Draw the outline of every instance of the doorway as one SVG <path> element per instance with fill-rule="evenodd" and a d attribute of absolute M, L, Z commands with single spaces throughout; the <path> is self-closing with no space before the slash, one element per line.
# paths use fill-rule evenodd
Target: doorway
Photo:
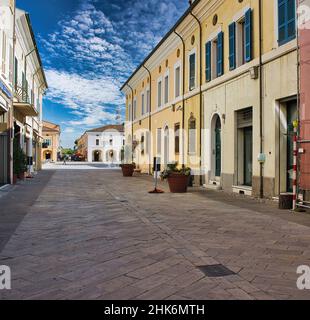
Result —
<path fill-rule="evenodd" d="M 287 168 L 286 166 L 287 175 L 286 184 L 287 192 L 292 192 L 293 190 L 293 164 L 294 158 L 293 154 L 294 132 L 293 122 L 298 119 L 297 110 L 297 104 L 296 100 L 292 100 L 287 103 L 287 151 L 286 155 L 287 161 Z"/>
<path fill-rule="evenodd" d="M 100 162 L 101 160 L 101 151 L 95 150 L 93 153 L 93 162 Z"/>
<path fill-rule="evenodd" d="M 253 138 L 252 127 L 248 127 L 243 129 L 244 143 L 244 167 L 243 165 L 244 173 L 244 185 L 247 186 L 252 186 L 253 166 Z"/>
<path fill-rule="evenodd" d="M 221 122 L 219 116 L 217 116 L 215 128 L 215 175 L 216 177 L 220 177 L 221 175 Z"/>

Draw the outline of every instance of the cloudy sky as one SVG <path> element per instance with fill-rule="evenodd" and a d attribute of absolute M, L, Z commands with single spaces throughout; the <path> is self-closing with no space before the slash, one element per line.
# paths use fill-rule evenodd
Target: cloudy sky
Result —
<path fill-rule="evenodd" d="M 17 0 L 17 6 L 30 14 L 49 85 L 49 89 L 44 100 L 44 119 L 60 124 L 63 132 L 61 139 L 63 147 L 73 147 L 75 139 L 79 137 L 86 129 L 106 124 L 124 120 L 124 98 L 119 89 L 123 83 L 164 35 L 184 12 L 188 5 L 188 0 L 21 0 Z M 118 112 L 122 115 L 120 120 L 116 120 Z"/>

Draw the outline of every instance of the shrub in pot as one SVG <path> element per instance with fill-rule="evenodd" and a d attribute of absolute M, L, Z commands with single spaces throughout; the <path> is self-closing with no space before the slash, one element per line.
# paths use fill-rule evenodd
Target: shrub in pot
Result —
<path fill-rule="evenodd" d="M 132 145 L 126 145 L 122 148 L 121 152 L 121 156 L 122 164 L 120 165 L 124 177 L 129 177 L 133 176 L 134 171 L 136 167 L 136 166 L 134 162 L 132 162 L 132 157 L 133 149 Z"/>
<path fill-rule="evenodd" d="M 25 176 L 25 172 L 27 172 L 27 157 L 23 150 L 21 149 L 16 140 L 14 142 L 13 165 L 13 183 L 16 183 L 17 179 L 18 178 L 24 180 Z"/>
<path fill-rule="evenodd" d="M 168 164 L 166 169 L 161 173 L 161 178 L 168 181 L 170 192 L 175 193 L 183 193 L 187 192 L 187 187 L 188 187 L 191 170 L 189 167 L 186 167 L 178 168 L 178 164 L 179 163 L 175 162 L 174 163 Z"/>

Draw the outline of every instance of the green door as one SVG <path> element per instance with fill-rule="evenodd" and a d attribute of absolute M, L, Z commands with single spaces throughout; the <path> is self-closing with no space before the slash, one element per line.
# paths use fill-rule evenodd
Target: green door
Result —
<path fill-rule="evenodd" d="M 220 177 L 221 175 L 221 122 L 219 117 L 218 117 L 216 122 L 215 131 L 215 175 L 216 177 Z"/>
<path fill-rule="evenodd" d="M 252 186 L 253 164 L 253 144 L 252 127 L 246 127 L 248 128 L 244 128 L 244 185 L 247 186 Z"/>
<path fill-rule="evenodd" d="M 287 106 L 287 192 L 292 192 L 293 190 L 293 182 L 292 178 L 293 170 L 293 146 L 294 132 L 293 123 L 297 118 L 297 104 L 295 100 L 293 101 L 288 103 Z"/>

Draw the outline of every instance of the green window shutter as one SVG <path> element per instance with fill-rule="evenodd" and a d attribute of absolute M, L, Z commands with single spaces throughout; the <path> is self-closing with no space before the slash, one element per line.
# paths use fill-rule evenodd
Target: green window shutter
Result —
<path fill-rule="evenodd" d="M 229 62 L 230 70 L 232 70 L 236 68 L 236 24 L 234 21 L 233 23 L 229 25 Z"/>
<path fill-rule="evenodd" d="M 195 87 L 195 74 L 196 72 L 195 67 L 196 69 L 195 64 L 196 55 L 195 54 L 191 54 L 190 57 L 190 90 L 194 89 Z"/>
<path fill-rule="evenodd" d="M 252 60 L 252 10 L 250 9 L 246 11 L 245 18 L 245 27 L 244 25 L 245 31 L 245 58 L 246 62 L 248 62 Z"/>
<path fill-rule="evenodd" d="M 217 76 L 219 76 L 223 75 L 224 71 L 224 66 L 223 61 L 224 63 L 223 57 L 224 51 L 223 44 L 224 38 L 224 34 L 225 33 L 221 32 L 218 34 L 217 49 Z"/>
<path fill-rule="evenodd" d="M 295 0 L 278 0 L 278 37 L 279 45 L 282 45 L 292 40 L 296 37 L 296 4 Z"/>
<path fill-rule="evenodd" d="M 205 74 L 206 80 L 207 82 L 211 81 L 211 43 L 210 41 L 206 43 L 205 48 L 205 63 L 206 67 L 205 68 Z"/>

